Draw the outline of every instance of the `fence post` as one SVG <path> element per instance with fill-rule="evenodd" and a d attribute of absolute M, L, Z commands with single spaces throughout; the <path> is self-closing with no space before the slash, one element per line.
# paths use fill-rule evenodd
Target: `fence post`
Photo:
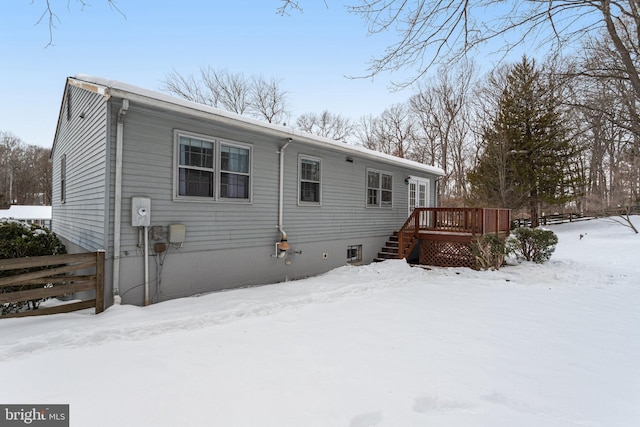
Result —
<path fill-rule="evenodd" d="M 104 270 L 105 250 L 100 250 L 96 252 L 96 296 L 95 300 L 96 302 L 95 313 L 98 314 L 104 311 Z"/>

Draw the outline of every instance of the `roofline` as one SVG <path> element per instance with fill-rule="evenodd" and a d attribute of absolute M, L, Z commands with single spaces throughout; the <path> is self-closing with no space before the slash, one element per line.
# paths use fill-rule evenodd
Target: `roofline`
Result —
<path fill-rule="evenodd" d="M 365 148 L 303 132 L 297 129 L 290 128 L 262 121 L 201 104 L 153 91 L 144 89 L 117 81 L 79 74 L 74 77 L 69 77 L 66 83 L 103 95 L 108 99 L 113 97 L 120 98 L 146 105 L 168 109 L 172 111 L 202 118 L 208 120 L 214 118 L 218 121 L 248 130 L 257 131 L 295 142 L 300 142 L 347 154 L 395 164 L 439 176 L 444 176 L 444 171 L 442 169 Z"/>
<path fill-rule="evenodd" d="M 68 90 L 70 78 L 67 78 L 64 88 L 61 103 L 60 101 L 59 113 L 58 118 L 56 124 L 56 129 L 54 135 L 50 152 L 49 161 L 53 159 L 54 152 L 56 147 L 56 143 L 58 135 L 60 128 L 63 112 L 63 107 L 65 98 Z"/>

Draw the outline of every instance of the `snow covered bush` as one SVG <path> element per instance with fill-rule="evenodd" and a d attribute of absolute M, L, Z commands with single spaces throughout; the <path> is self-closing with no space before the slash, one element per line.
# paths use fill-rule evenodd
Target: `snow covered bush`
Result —
<path fill-rule="evenodd" d="M 0 259 L 5 259 L 62 254 L 66 254 L 66 248 L 54 233 L 45 228 L 35 225 L 30 225 L 11 220 L 0 220 Z M 30 304 L 32 308 L 36 308 L 41 300 L 34 301 L 14 302 L 1 305 L 1 314 L 11 313 L 20 311 L 26 306 Z M 23 285 L 21 286 L 12 286 L 0 288 L 0 293 L 19 291 L 42 287 L 42 285 Z M 0 271 L 0 277 L 5 277 L 38 270 L 40 268 L 34 268 L 30 269 L 25 269 L 4 271 Z"/>
<path fill-rule="evenodd" d="M 549 259 L 554 251 L 558 240 L 557 235 L 552 231 L 547 229 L 522 227 L 515 229 L 507 240 L 506 246 L 508 254 L 513 254 L 518 258 L 537 263 L 543 263 Z"/>
<path fill-rule="evenodd" d="M 2 220 L 0 223 L 0 259 L 17 258 L 33 256 L 53 255 L 66 253 L 66 249 L 56 235 L 47 229 L 36 225 L 31 225 L 11 220 Z"/>
<path fill-rule="evenodd" d="M 496 235 L 492 234 L 483 235 L 475 237 L 471 246 L 476 268 L 485 270 L 488 269 L 499 269 L 504 264 L 505 258 L 505 240 Z"/>

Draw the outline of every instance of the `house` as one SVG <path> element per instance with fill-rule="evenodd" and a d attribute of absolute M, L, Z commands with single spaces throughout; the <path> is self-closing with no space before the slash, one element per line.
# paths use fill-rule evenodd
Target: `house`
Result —
<path fill-rule="evenodd" d="M 0 209 L 0 219 L 12 219 L 29 224 L 33 224 L 48 228 L 51 228 L 52 206 L 26 205 L 13 205 L 6 209 Z"/>
<path fill-rule="evenodd" d="M 80 74 L 66 80 L 51 157 L 53 165 L 53 230 L 65 243 L 70 253 L 105 249 L 105 297 L 107 306 L 114 302 L 142 304 L 218 290 L 289 280 L 319 274 L 348 263 L 371 263 L 391 233 L 401 227 L 414 207 L 436 206 L 436 180 L 444 173 L 441 169 L 256 120 L 115 81 Z"/>

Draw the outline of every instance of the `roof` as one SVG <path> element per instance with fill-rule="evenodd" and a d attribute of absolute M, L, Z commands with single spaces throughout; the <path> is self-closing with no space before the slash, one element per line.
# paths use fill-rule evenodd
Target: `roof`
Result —
<path fill-rule="evenodd" d="M 247 117 L 223 110 L 128 84 L 114 80 L 82 74 L 78 74 L 74 77 L 69 77 L 67 83 L 100 94 L 108 98 L 117 97 L 149 105 L 171 109 L 198 115 L 204 118 L 220 120 L 250 130 L 267 132 L 284 139 L 290 138 L 293 142 L 314 145 L 356 156 L 369 158 L 440 176 L 444 175 L 444 171 L 439 168 L 410 160 L 386 154 L 358 146 L 314 135 L 295 129 L 270 123 Z"/>
<path fill-rule="evenodd" d="M 16 205 L 12 205 L 9 209 L 0 209 L 0 218 L 11 218 L 19 220 L 51 220 L 52 216 L 52 211 L 51 206 Z"/>

